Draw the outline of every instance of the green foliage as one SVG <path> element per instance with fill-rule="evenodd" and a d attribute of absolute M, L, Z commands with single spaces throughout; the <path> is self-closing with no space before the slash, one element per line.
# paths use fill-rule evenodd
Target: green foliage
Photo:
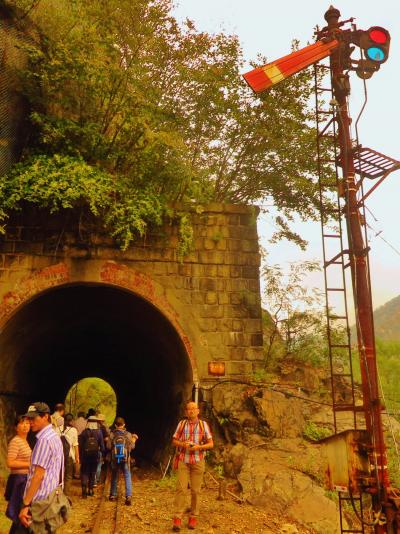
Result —
<path fill-rule="evenodd" d="M 392 444 L 389 437 L 386 442 L 390 444 L 387 448 L 388 464 L 388 470 L 390 478 L 391 485 L 396 488 L 400 488 L 400 458 L 396 451 L 393 441 Z M 397 440 L 399 437 L 397 435 Z"/>
<path fill-rule="evenodd" d="M 267 383 L 272 382 L 276 379 L 276 375 L 275 375 L 264 368 L 260 369 L 258 369 L 253 372 L 251 376 L 251 377 L 254 382 Z"/>
<path fill-rule="evenodd" d="M 377 337 L 376 342 L 377 363 L 379 378 L 379 382 L 383 392 L 383 403 L 389 415 L 400 421 L 400 386 L 398 378 L 400 374 L 400 341 L 386 341 Z M 398 455 L 393 441 L 392 430 L 395 434 L 395 440 L 399 443 L 399 435 L 395 425 L 389 425 L 387 416 L 384 412 L 383 417 L 383 422 L 387 429 L 386 434 L 386 440 L 388 459 L 388 469 L 391 482 L 394 487 L 400 488 L 400 459 Z M 356 347 L 353 351 L 353 369 L 355 381 L 359 383 L 361 382 L 359 358 Z"/>
<path fill-rule="evenodd" d="M 223 478 L 224 476 L 224 468 L 223 464 L 218 464 L 213 467 L 215 473 L 218 478 Z"/>
<path fill-rule="evenodd" d="M 24 202 L 30 202 L 53 213 L 63 209 L 79 207 L 88 209 L 93 215 L 101 217 L 110 233 L 120 244 L 124 251 L 137 234 L 141 236 L 145 233 L 149 223 L 160 225 L 165 208 L 161 198 L 147 189 L 131 189 L 127 180 L 115 181 L 112 175 L 98 167 L 86 163 L 82 158 L 58 154 L 53 155 L 37 155 L 17 164 L 2 182 L 0 192 L 0 223 L 5 224 L 8 210 L 20 210 Z M 188 241 L 184 241 L 181 247 L 184 253 Z"/>
<path fill-rule="evenodd" d="M 339 502 L 339 496 L 337 491 L 329 490 L 325 490 L 325 496 L 336 503 L 337 505 Z"/>
<path fill-rule="evenodd" d="M 171 470 L 164 478 L 156 481 L 155 485 L 157 489 L 167 489 L 171 490 L 176 488 L 177 480 L 177 472 L 173 470 Z"/>
<path fill-rule="evenodd" d="M 240 75 L 244 63 L 237 36 L 199 32 L 189 19 L 181 27 L 171 14 L 171 0 L 113 0 L 94 2 L 83 0 L 8 0 L 6 4 L 18 8 L 15 18 L 33 22 L 32 44 L 25 47 L 29 60 L 28 67 L 19 72 L 23 94 L 30 107 L 30 128 L 22 156 L 22 164 L 14 169 L 1 196 L 0 215 L 4 221 L 6 214 L 21 198 L 18 176 L 25 185 L 26 201 L 56 210 L 78 205 L 97 213 L 124 248 L 150 225 L 158 224 L 166 214 L 168 205 L 178 202 L 252 202 L 266 199 L 277 207 L 275 239 L 287 237 L 301 244 L 302 240 L 289 226 L 295 212 L 303 219 L 317 217 L 318 192 L 314 178 L 315 131 L 309 102 L 312 89 L 312 73 L 307 70 L 283 82 L 258 99 L 253 96 Z M 190 250 L 191 231 L 187 216 L 178 216 L 182 256 Z"/>
<path fill-rule="evenodd" d="M 89 408 L 93 408 L 97 411 L 105 415 L 106 423 L 111 426 L 116 416 L 117 404 L 116 395 L 112 387 L 105 381 L 96 377 L 89 377 L 81 380 L 71 387 L 66 397 L 65 402 L 66 410 L 72 413 L 75 417 L 79 411 L 87 412 Z"/>
<path fill-rule="evenodd" d="M 306 274 L 321 270 L 317 262 L 302 262 L 292 263 L 288 273 L 284 273 L 282 266 L 264 264 L 261 274 L 265 284 L 264 299 L 268 306 L 269 312 L 263 314 L 264 337 L 265 341 L 264 350 L 265 358 L 264 362 L 266 369 L 273 370 L 282 359 L 286 357 L 307 362 L 317 366 L 325 362 L 328 356 L 328 350 L 326 328 L 326 320 L 322 304 L 322 295 L 317 289 L 309 289 L 304 282 Z M 342 339 L 344 332 L 338 329 L 331 334 L 338 340 Z"/>
<path fill-rule="evenodd" d="M 303 437 L 311 441 L 318 441 L 332 434 L 330 430 L 324 427 L 319 426 L 312 421 L 307 421 L 306 425 L 303 431 Z"/>
<path fill-rule="evenodd" d="M 177 215 L 179 219 L 179 224 L 178 233 L 179 237 L 178 258 L 181 259 L 192 250 L 193 246 L 193 227 L 192 227 L 189 214 L 180 212 Z"/>
<path fill-rule="evenodd" d="M 400 403 L 400 386 L 398 378 L 400 375 L 400 341 L 387 341 L 377 338 L 376 341 L 377 363 L 380 381 L 385 397 L 385 403 L 388 411 L 392 412 L 399 413 Z M 353 352 L 353 369 L 355 380 L 360 383 L 361 381 L 359 358 L 357 348 Z M 400 420 L 399 416 L 395 416 Z"/>

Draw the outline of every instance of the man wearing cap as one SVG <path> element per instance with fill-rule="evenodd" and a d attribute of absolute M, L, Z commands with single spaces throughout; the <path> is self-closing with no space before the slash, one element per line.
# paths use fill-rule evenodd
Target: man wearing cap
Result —
<path fill-rule="evenodd" d="M 47 404 L 41 402 L 37 402 L 29 406 L 26 416 L 30 422 L 31 430 L 36 433 L 36 444 L 32 452 L 31 463 L 29 470 L 22 506 L 19 517 L 23 525 L 27 527 L 31 524 L 32 518 L 30 510 L 32 503 L 46 499 L 63 481 L 63 475 L 62 471 L 63 461 L 63 447 L 59 436 L 52 427 L 50 417 L 50 410 Z"/>

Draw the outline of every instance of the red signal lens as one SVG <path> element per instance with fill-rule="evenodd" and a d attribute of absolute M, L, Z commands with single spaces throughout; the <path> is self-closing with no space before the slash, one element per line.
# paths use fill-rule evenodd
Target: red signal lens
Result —
<path fill-rule="evenodd" d="M 374 28 L 370 30 L 369 35 L 370 39 L 375 43 L 379 44 L 383 44 L 387 42 L 388 38 L 388 36 L 386 32 L 381 29 L 375 28 Z"/>

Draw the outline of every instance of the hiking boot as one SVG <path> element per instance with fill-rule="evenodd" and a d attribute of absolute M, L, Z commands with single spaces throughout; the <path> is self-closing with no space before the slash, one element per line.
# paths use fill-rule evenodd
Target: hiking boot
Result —
<path fill-rule="evenodd" d="M 179 518 L 175 517 L 173 520 L 173 525 L 172 530 L 175 532 L 179 532 L 181 530 L 182 522 L 181 518 Z"/>
<path fill-rule="evenodd" d="M 112 495 L 109 496 L 109 501 L 115 501 L 116 500 L 116 496 Z"/>
<path fill-rule="evenodd" d="M 131 497 L 126 497 L 125 501 L 125 505 L 130 506 L 131 504 Z"/>
<path fill-rule="evenodd" d="M 189 518 L 188 527 L 190 529 L 195 529 L 197 522 L 196 518 L 192 516 Z"/>

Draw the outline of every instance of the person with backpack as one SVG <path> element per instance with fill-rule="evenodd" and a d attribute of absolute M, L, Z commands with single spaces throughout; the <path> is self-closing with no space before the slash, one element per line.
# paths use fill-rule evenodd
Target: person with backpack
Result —
<path fill-rule="evenodd" d="M 185 502 L 189 483 L 191 492 L 191 502 L 190 515 L 188 525 L 188 529 L 195 529 L 199 512 L 199 496 L 205 468 L 205 451 L 214 447 L 211 431 L 207 423 L 199 418 L 199 410 L 198 405 L 194 402 L 188 402 L 186 406 L 186 414 L 187 418 L 180 421 L 173 436 L 173 444 L 176 448 L 176 454 L 173 468 L 177 469 L 177 482 L 175 504 L 175 513 L 173 521 L 173 531 L 180 531 L 182 526 L 182 520 L 185 509 Z"/>
<path fill-rule="evenodd" d="M 97 417 L 93 416 L 89 416 L 85 430 L 80 434 L 81 452 L 81 473 L 82 495 L 83 498 L 94 495 L 94 490 L 93 492 L 98 461 L 99 451 L 104 455 L 105 451 L 103 436 L 98 427 Z"/>
<path fill-rule="evenodd" d="M 59 436 L 52 427 L 50 417 L 50 410 L 47 404 L 42 402 L 36 402 L 29 406 L 28 410 L 24 417 L 29 419 L 32 432 L 37 432 L 37 441 L 32 453 L 26 486 L 24 491 L 19 518 L 24 527 L 30 527 L 35 534 L 53 534 L 61 526 L 67 522 L 70 510 L 70 502 L 63 492 L 64 467 L 63 462 L 63 447 Z"/>
<path fill-rule="evenodd" d="M 79 457 L 78 434 L 76 429 L 73 425 L 73 415 L 69 413 L 64 416 L 64 425 L 57 428 L 63 445 L 65 470 L 64 471 L 64 493 L 69 496 L 73 478 L 75 465 L 79 465 Z"/>
<path fill-rule="evenodd" d="M 130 466 L 130 453 L 134 448 L 138 435 L 129 433 L 125 428 L 125 420 L 121 417 L 117 417 L 114 424 L 114 429 L 110 435 L 111 462 L 111 487 L 109 499 L 111 501 L 115 500 L 117 495 L 117 487 L 119 472 L 122 471 L 125 479 L 125 505 L 131 505 L 132 491 L 132 484 Z"/>
<path fill-rule="evenodd" d="M 57 403 L 54 408 L 54 412 L 51 416 L 51 423 L 53 427 L 56 431 L 61 427 L 64 425 L 64 418 L 65 408 L 64 404 L 60 403 Z"/>
<path fill-rule="evenodd" d="M 95 486 L 105 481 L 106 471 L 107 473 L 107 467 L 106 458 L 103 454 L 99 454 L 97 469 L 96 473 Z M 107 425 L 105 421 L 105 415 L 99 413 L 96 415 L 100 431 L 102 432 L 105 448 L 105 449 L 109 449 L 108 444 L 110 437 L 110 430 Z"/>

